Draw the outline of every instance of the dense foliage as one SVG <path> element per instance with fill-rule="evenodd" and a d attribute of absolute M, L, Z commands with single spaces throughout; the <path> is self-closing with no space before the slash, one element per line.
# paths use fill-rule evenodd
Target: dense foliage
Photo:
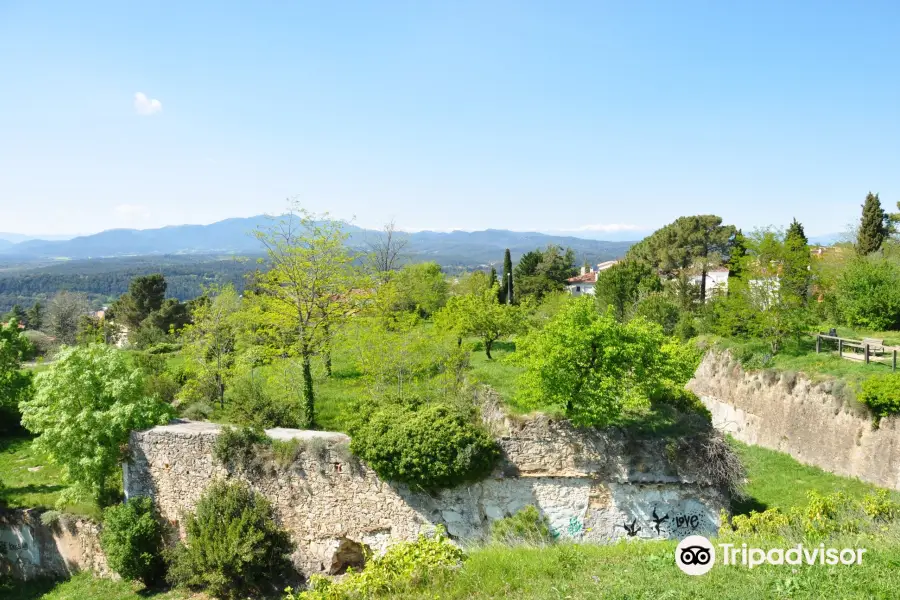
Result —
<path fill-rule="evenodd" d="M 878 419 L 900 413 L 900 374 L 892 373 L 876 375 L 865 380 L 862 385 L 862 389 L 858 399 L 869 407 Z"/>
<path fill-rule="evenodd" d="M 35 377 L 35 395 L 20 403 L 23 425 L 38 436 L 34 443 L 37 450 L 47 453 L 55 463 L 62 465 L 66 480 L 72 485 L 65 498 L 87 495 L 96 499 L 102 497 L 124 457 L 125 445 L 132 430 L 143 429 L 167 422 L 172 414 L 171 408 L 146 394 L 142 372 L 135 370 L 123 353 L 108 346 L 96 344 L 63 349 L 53 365 Z"/>
<path fill-rule="evenodd" d="M 848 325 L 864 327 L 875 330 L 900 329 L 900 265 L 885 259 L 875 257 L 853 261 L 847 266 L 839 277 L 836 290 L 837 306 L 843 319 Z"/>
<path fill-rule="evenodd" d="M 395 592 L 411 588 L 428 588 L 430 583 L 457 568 L 466 560 L 466 554 L 448 538 L 443 529 L 439 527 L 431 536 L 421 535 L 416 541 L 395 543 L 383 554 L 370 560 L 362 571 L 349 573 L 339 581 L 320 576 L 312 576 L 309 591 L 295 593 L 290 588 L 282 600 L 340 600 L 354 598 L 390 597 Z"/>
<path fill-rule="evenodd" d="M 528 505 L 512 515 L 492 522 L 490 529 L 491 538 L 493 542 L 510 545 L 515 544 L 542 545 L 553 543 L 556 539 L 550 527 L 548 519 L 533 505 Z"/>
<path fill-rule="evenodd" d="M 103 512 L 103 526 L 100 538 L 101 546 L 111 569 L 125 579 L 142 581 L 146 586 L 151 586 L 163 576 L 165 568 L 162 552 L 163 548 L 163 528 L 155 511 L 152 499 L 145 497 L 135 497 L 122 504 L 109 507 Z"/>
<path fill-rule="evenodd" d="M 419 407 L 412 403 L 394 403 L 386 402 L 369 415 L 352 431 L 351 451 L 366 462 L 384 479 L 408 484 L 419 489 L 434 490 L 451 487 L 487 476 L 499 456 L 497 446 L 488 434 L 453 407 L 438 402 Z"/>
<path fill-rule="evenodd" d="M 611 312 L 599 313 L 589 297 L 579 297 L 568 304 L 542 329 L 531 332 L 518 342 L 517 360 L 526 368 L 520 380 L 520 397 L 526 405 L 539 406 L 552 405 L 560 409 L 577 424 L 602 426 L 613 422 L 624 410 L 649 406 L 650 399 L 676 377 L 687 381 L 682 372 L 691 367 L 683 363 L 681 353 L 671 350 L 679 346 L 663 334 L 661 327 L 642 318 L 620 323 Z"/>
<path fill-rule="evenodd" d="M 21 363 L 32 352 L 32 347 L 28 340 L 19 329 L 16 323 L 10 321 L 5 323 L 0 323 L 0 432 L 11 429 L 18 425 L 19 419 L 19 404 L 28 397 L 31 390 L 31 374 L 21 371 Z"/>
<path fill-rule="evenodd" d="M 883 209 L 878 195 L 869 192 L 862 207 L 863 208 L 861 222 L 857 233 L 856 248 L 858 255 L 865 256 L 880 250 L 888 234 L 888 216 Z"/>
<path fill-rule="evenodd" d="M 276 525 L 272 508 L 267 500 L 242 483 L 220 481 L 211 484 L 197 504 L 195 512 L 187 517 L 185 524 L 186 540 L 172 553 L 168 579 L 173 584 L 206 591 L 213 596 L 230 599 L 275 592 L 290 578 L 292 569 L 289 557 L 294 547 L 287 532 Z"/>

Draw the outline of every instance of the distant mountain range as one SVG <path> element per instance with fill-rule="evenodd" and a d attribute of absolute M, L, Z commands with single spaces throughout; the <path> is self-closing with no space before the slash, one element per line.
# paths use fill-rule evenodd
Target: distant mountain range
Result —
<path fill-rule="evenodd" d="M 247 218 L 233 218 L 206 225 L 184 225 L 142 230 L 116 229 L 65 240 L 45 240 L 31 239 L 14 243 L 4 234 L 0 234 L 0 258 L 6 263 L 19 260 L 80 259 L 154 255 L 191 254 L 222 254 L 255 255 L 264 252 L 260 242 L 251 235 L 253 230 L 270 225 L 271 219 L 261 215 Z M 460 231 L 446 232 L 423 231 L 406 234 L 408 242 L 404 252 L 411 260 L 433 260 L 445 266 L 475 266 L 502 262 L 504 248 L 510 248 L 514 261 L 525 252 L 551 244 L 572 248 L 579 263 L 584 260 L 593 263 L 622 256 L 634 242 L 587 239 L 571 236 L 489 229 L 471 232 Z M 350 225 L 345 228 L 350 235 L 349 245 L 365 249 L 367 240 L 374 240 L 380 233 Z"/>

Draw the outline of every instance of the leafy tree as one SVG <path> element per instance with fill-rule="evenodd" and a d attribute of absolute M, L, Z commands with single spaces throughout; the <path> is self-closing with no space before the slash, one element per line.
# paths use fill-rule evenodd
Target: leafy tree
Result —
<path fill-rule="evenodd" d="M 526 253 L 515 267 L 514 278 L 516 282 L 517 290 L 515 300 L 521 300 L 527 297 L 531 297 L 539 301 L 547 294 L 565 289 L 567 279 L 576 274 L 574 250 L 568 249 L 563 250 L 558 246 L 550 244 L 543 251 L 537 250 Z"/>
<path fill-rule="evenodd" d="M 618 263 L 598 274 L 595 289 L 595 297 L 598 305 L 604 313 L 607 307 L 612 307 L 614 316 L 619 320 L 624 320 L 632 313 L 637 302 L 643 297 L 653 292 L 661 291 L 662 287 L 659 277 L 653 269 L 645 263 L 632 260 L 626 260 Z"/>
<path fill-rule="evenodd" d="M 502 277 L 502 281 L 500 281 L 499 296 L 499 301 L 504 304 L 507 303 L 507 298 L 511 296 L 513 300 L 515 299 L 513 282 L 511 277 L 513 270 L 510 249 L 506 248 L 504 253 L 504 257 Z"/>
<path fill-rule="evenodd" d="M 38 300 L 26 311 L 26 318 L 29 328 L 35 330 L 40 330 L 43 326 L 43 306 Z"/>
<path fill-rule="evenodd" d="M 21 363 L 31 351 L 31 346 L 27 339 L 20 331 L 15 321 L 11 320 L 5 323 L 0 323 L 0 431 L 10 429 L 19 423 L 19 404 L 28 397 L 31 390 L 31 374 L 21 370 Z"/>
<path fill-rule="evenodd" d="M 734 236 L 734 241 L 726 265 L 729 270 L 729 278 L 740 278 L 743 274 L 743 270 L 744 258 L 747 253 L 747 239 L 740 229 L 737 229 Z"/>
<path fill-rule="evenodd" d="M 430 394 L 437 387 L 445 395 L 456 391 L 464 378 L 464 369 L 467 365 L 468 352 L 459 346 L 445 327 L 423 327 L 415 321 L 387 323 L 380 319 L 358 317 L 348 325 L 345 335 L 347 345 L 352 347 L 356 356 L 356 363 L 364 378 L 369 390 L 379 396 L 390 395 L 402 399 L 412 395 Z"/>
<path fill-rule="evenodd" d="M 51 367 L 35 376 L 35 396 L 20 403 L 23 426 L 39 436 L 34 443 L 35 450 L 48 454 L 52 461 L 62 466 L 65 479 L 72 485 L 61 498 L 61 503 L 85 495 L 98 499 L 107 492 L 111 477 L 125 458 L 124 448 L 132 430 L 143 429 L 167 422 L 171 415 L 171 408 L 146 395 L 142 373 L 134 369 L 124 354 L 108 346 L 97 344 L 63 349 Z"/>
<path fill-rule="evenodd" d="M 769 342 L 773 355 L 780 350 L 783 340 L 789 336 L 799 336 L 807 330 L 811 324 L 812 313 L 806 305 L 806 296 L 802 294 L 803 285 L 808 286 L 808 271 L 809 259 L 808 250 L 804 251 L 796 235 L 789 244 L 786 236 L 776 231 L 762 229 L 748 239 L 748 252 L 744 268 L 747 285 L 743 290 L 753 310 L 750 323 L 751 333 Z"/>
<path fill-rule="evenodd" d="M 536 407 L 551 405 L 558 406 L 575 424 L 602 426 L 611 423 L 626 409 L 649 406 L 649 401 L 671 376 L 663 349 L 668 342 L 660 327 L 641 318 L 622 323 L 617 321 L 611 311 L 598 314 L 589 296 L 572 299 L 542 330 L 533 331 L 517 341 L 516 360 L 526 368 L 519 381 L 521 399 L 528 405 Z"/>
<path fill-rule="evenodd" d="M 492 288 L 481 293 L 454 297 L 449 300 L 445 308 L 436 317 L 436 323 L 461 337 L 468 336 L 476 336 L 483 342 L 487 358 L 492 359 L 491 352 L 492 346 L 497 340 L 514 333 L 522 326 L 520 309 L 513 305 L 503 305 L 498 302 L 498 289 Z"/>
<path fill-rule="evenodd" d="M 458 296 L 463 296 L 469 294 L 481 294 L 484 290 L 492 288 L 500 290 L 496 280 L 492 285 L 490 276 L 482 271 L 473 271 L 473 272 L 462 275 L 457 280 L 451 287 L 451 295 Z M 498 293 L 498 299 L 502 292 L 502 289 Z"/>
<path fill-rule="evenodd" d="M 440 266 L 433 262 L 408 264 L 404 266 L 400 271 L 396 273 L 394 279 L 398 294 L 395 310 L 414 311 L 423 317 L 431 316 L 446 303 L 448 294 L 449 286 Z"/>
<path fill-rule="evenodd" d="M 312 357 L 317 353 L 330 348 L 331 337 L 339 325 L 356 310 L 356 300 L 350 292 L 359 279 L 350 270 L 351 258 L 344 245 L 347 236 L 339 222 L 328 220 L 315 222 L 310 214 L 294 204 L 288 215 L 267 231 L 257 231 L 256 236 L 265 245 L 272 268 L 260 276 L 257 283 L 258 293 L 252 294 L 253 301 L 261 306 L 259 314 L 270 329 L 291 330 L 294 334 L 290 347 L 283 348 L 286 352 L 300 357 L 303 371 L 303 399 L 304 427 L 313 428 L 315 424 L 315 401 L 312 371 Z"/>
<path fill-rule="evenodd" d="M 185 326 L 182 332 L 184 362 L 184 371 L 189 376 L 181 394 L 186 399 L 194 401 L 214 400 L 224 407 L 226 385 L 234 371 L 238 314 L 241 307 L 241 300 L 234 288 L 229 285 L 220 290 L 213 289 L 208 292 L 212 299 L 207 302 L 196 304 L 193 323 Z"/>
<path fill-rule="evenodd" d="M 895 263 L 882 258 L 871 257 L 863 259 L 858 259 L 849 264 L 837 278 L 837 304 L 844 321 L 847 325 L 875 330 L 900 329 L 900 268 Z"/>
<path fill-rule="evenodd" d="M 163 559 L 163 529 L 155 513 L 152 499 L 147 497 L 130 498 L 126 503 L 109 507 L 103 511 L 103 527 L 100 538 L 101 546 L 111 569 L 126 580 L 138 580 L 151 587 L 162 576 L 165 567 Z"/>
<path fill-rule="evenodd" d="M 660 292 L 653 292 L 641 298 L 636 304 L 633 312 L 635 316 L 644 318 L 661 326 L 665 335 L 673 335 L 680 320 L 682 315 L 679 305 L 673 300 L 665 294 Z"/>
<path fill-rule="evenodd" d="M 698 215 L 678 218 L 672 223 L 658 230 L 631 248 L 626 255 L 627 258 L 643 261 L 664 275 L 670 278 L 683 271 L 694 268 L 700 276 L 700 301 L 706 302 L 706 277 L 710 269 L 728 261 L 734 248 L 737 231 L 734 226 L 722 225 L 722 218 L 714 215 Z"/>
<path fill-rule="evenodd" d="M 88 313 L 90 308 L 85 294 L 62 291 L 55 295 L 50 302 L 46 322 L 47 331 L 61 343 L 71 345 L 76 343 L 79 321 L 82 316 Z"/>
<path fill-rule="evenodd" d="M 289 533 L 275 523 L 273 507 L 265 498 L 241 482 L 216 481 L 209 486 L 197 504 L 195 512 L 185 520 L 186 541 L 175 549 L 167 579 L 176 585 L 205 590 L 213 597 L 232 599 L 265 596 L 281 591 L 281 585 L 291 574 L 290 555 L 294 549 Z"/>
<path fill-rule="evenodd" d="M 873 194 L 869 192 L 862 207 L 862 215 L 860 225 L 857 233 L 856 248 L 858 255 L 865 256 L 879 250 L 888 234 L 888 216 L 882 208 L 878 194 Z"/>

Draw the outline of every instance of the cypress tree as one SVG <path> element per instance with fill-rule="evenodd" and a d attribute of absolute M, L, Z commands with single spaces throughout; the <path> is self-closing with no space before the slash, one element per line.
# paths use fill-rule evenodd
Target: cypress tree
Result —
<path fill-rule="evenodd" d="M 508 296 L 512 302 L 515 298 L 513 291 L 512 278 L 511 279 L 512 269 L 512 264 L 510 250 L 507 248 L 504 255 L 503 278 L 500 284 L 500 303 L 506 303 Z"/>
<path fill-rule="evenodd" d="M 785 253 L 783 264 L 782 284 L 786 292 L 790 293 L 800 304 L 806 304 L 811 280 L 810 265 L 810 255 L 808 245 L 808 239 L 805 234 L 803 226 L 795 218 L 787 230 L 784 243 Z"/>
<path fill-rule="evenodd" d="M 856 250 L 858 255 L 863 256 L 870 254 L 880 249 L 883 242 L 887 235 L 886 214 L 882 208 L 878 194 L 873 194 L 869 192 L 864 203 L 861 221 L 857 237 Z"/>

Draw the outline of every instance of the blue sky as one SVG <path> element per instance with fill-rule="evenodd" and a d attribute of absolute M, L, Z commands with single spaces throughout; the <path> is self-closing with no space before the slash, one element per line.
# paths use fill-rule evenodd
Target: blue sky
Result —
<path fill-rule="evenodd" d="M 295 195 L 310 209 L 375 227 L 392 217 L 406 229 L 614 230 L 655 228 L 683 214 L 715 213 L 746 229 L 800 219 L 812 235 L 844 230 L 870 189 L 892 210 L 900 193 L 900 2 L 689 2 L 374 1 L 370 2 L 163 2 L 0 0 L 0 230 L 28 233 L 86 233 L 114 227 L 152 227 L 279 211 Z"/>

